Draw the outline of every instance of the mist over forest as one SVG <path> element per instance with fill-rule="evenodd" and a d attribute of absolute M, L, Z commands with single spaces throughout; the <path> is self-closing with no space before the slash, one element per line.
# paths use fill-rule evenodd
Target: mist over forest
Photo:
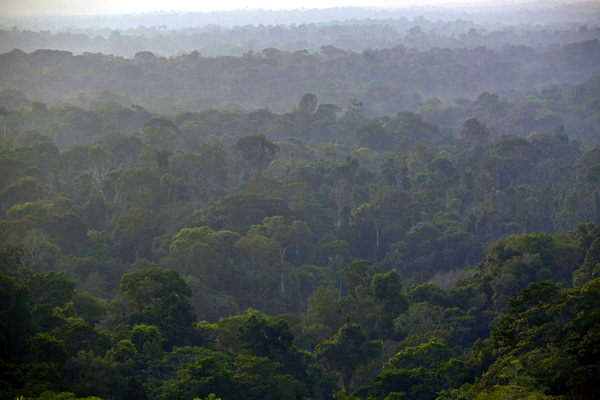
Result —
<path fill-rule="evenodd" d="M 435 47 L 456 49 L 483 46 L 492 49 L 498 49 L 505 45 L 527 45 L 537 50 L 597 37 L 597 26 L 600 7 L 597 3 L 556 4 L 540 2 L 522 5 L 490 4 L 466 7 L 417 6 L 391 10 L 346 7 L 321 10 L 257 10 L 206 12 L 159 12 L 121 15 L 51 16 L 35 16 L 7 15 L 0 17 L 1 38 L 0 51 L 7 52 L 15 48 L 28 52 L 43 48 L 64 50 L 77 54 L 100 52 L 130 58 L 140 51 L 151 51 L 158 56 L 171 57 L 198 50 L 203 56 L 240 56 L 249 51 L 259 52 L 270 47 L 283 51 L 300 51 L 319 52 L 322 46 L 332 46 L 343 50 L 360 52 L 367 48 L 384 49 L 400 45 L 425 51 Z"/>
<path fill-rule="evenodd" d="M 600 120 L 600 4 L 549 2 L 406 7 L 397 9 L 357 8 L 199 12 L 168 11 L 122 15 L 30 15 L 6 13 L 0 17 L 0 399 L 293 399 L 380 400 L 600 399 Z"/>

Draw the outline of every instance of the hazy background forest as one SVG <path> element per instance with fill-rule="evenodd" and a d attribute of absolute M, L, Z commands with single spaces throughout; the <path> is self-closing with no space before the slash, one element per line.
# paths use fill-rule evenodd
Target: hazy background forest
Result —
<path fill-rule="evenodd" d="M 600 344 L 600 4 L 544 2 L 517 5 L 415 6 L 391 10 L 351 7 L 321 9 L 190 12 L 179 11 L 96 15 L 22 14 L 7 4 L 0 25 L 0 399 L 241 399 L 497 399 L 599 399 Z"/>

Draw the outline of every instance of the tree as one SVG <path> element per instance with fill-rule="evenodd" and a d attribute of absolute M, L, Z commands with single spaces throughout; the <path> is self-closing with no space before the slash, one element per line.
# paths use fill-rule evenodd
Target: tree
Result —
<path fill-rule="evenodd" d="M 32 272 L 30 266 L 23 264 L 24 253 L 21 248 L 7 245 L 0 249 L 0 275 L 9 277 L 20 283 L 24 283 L 29 280 Z"/>
<path fill-rule="evenodd" d="M 309 296 L 307 303 L 307 308 L 304 320 L 305 326 L 318 326 L 320 325 L 327 326 L 330 334 L 339 329 L 344 324 L 343 315 L 343 311 L 340 302 L 339 290 L 331 286 L 320 286 Z"/>
<path fill-rule="evenodd" d="M 360 366 L 367 363 L 379 355 L 383 344 L 379 341 L 369 341 L 364 334 L 358 324 L 346 322 L 331 339 L 317 346 L 315 352 L 318 357 L 322 359 L 334 370 L 340 373 L 340 383 L 343 388 L 349 389 L 354 371 Z"/>
<path fill-rule="evenodd" d="M 404 313 L 408 310 L 408 300 L 402 291 L 402 286 L 400 282 L 400 275 L 396 270 L 392 270 L 384 274 L 380 273 L 374 275 L 372 279 L 372 288 L 373 294 L 378 303 L 380 315 L 378 317 L 382 336 L 387 337 L 393 332 L 393 321 L 399 314 Z"/>
<path fill-rule="evenodd" d="M 285 223 L 285 218 L 282 216 L 273 216 L 271 217 L 265 217 L 261 225 L 254 225 L 249 229 L 248 234 L 251 235 L 257 234 L 274 239 L 283 247 L 282 261 L 285 260 L 293 263 L 294 260 L 302 261 L 302 254 L 306 252 L 310 249 L 310 243 L 312 239 L 312 233 L 304 221 L 295 220 L 290 224 Z"/>
<path fill-rule="evenodd" d="M 196 358 L 180 365 L 176 365 L 177 370 L 170 379 L 160 379 L 161 386 L 157 391 L 157 398 L 164 399 L 178 399 L 205 398 L 209 400 L 218 400 L 222 397 L 229 398 L 239 395 L 241 384 L 234 379 L 233 372 L 233 367 L 228 357 L 224 354 L 203 349 L 201 353 L 196 356 Z M 247 389 L 247 385 L 255 384 L 257 382 L 244 382 L 244 388 Z M 177 359 L 172 361 L 177 363 Z"/>
<path fill-rule="evenodd" d="M 74 295 L 75 282 L 69 279 L 64 278 L 62 273 L 56 272 L 45 272 L 40 274 L 34 274 L 29 282 L 29 286 L 31 290 L 35 302 L 34 315 L 37 325 L 38 331 L 50 331 L 62 323 L 62 318 L 56 315 L 55 308 L 64 308 Z"/>
<path fill-rule="evenodd" d="M 37 332 L 28 342 L 29 348 L 29 358 L 34 363 L 43 363 L 45 362 L 53 364 L 59 368 L 64 368 L 68 358 L 67 350 L 62 340 L 58 340 L 53 336 L 49 334 L 41 332 Z"/>
<path fill-rule="evenodd" d="M 250 314 L 240 327 L 238 337 L 244 349 L 254 355 L 284 362 L 289 362 L 292 360 L 285 360 L 285 356 L 293 352 L 294 348 L 292 343 L 294 336 L 290 331 L 289 323 L 281 319 L 273 319 L 261 316 L 255 312 Z"/>
<path fill-rule="evenodd" d="M 223 197 L 214 204 L 201 211 L 197 212 L 195 215 L 199 224 L 206 224 L 214 230 L 228 229 L 243 234 L 253 225 L 262 223 L 265 217 L 272 216 L 282 216 L 286 217 L 290 215 L 290 210 L 287 204 L 279 198 L 255 194 L 244 191 Z"/>
<path fill-rule="evenodd" d="M 498 389 L 498 385 L 506 387 L 516 386 L 522 389 L 541 388 L 545 394 L 556 396 L 575 396 L 581 398 L 594 398 L 598 392 L 597 387 L 591 383 L 592 375 L 596 372 L 600 353 L 600 347 L 597 332 L 600 321 L 594 305 L 600 297 L 598 279 L 593 279 L 579 288 L 565 289 L 550 280 L 533 283 L 519 293 L 516 297 L 509 299 L 506 312 L 492 328 L 489 344 L 496 355 L 495 361 L 477 384 L 480 389 Z"/>
<path fill-rule="evenodd" d="M 154 238 L 159 234 L 161 229 L 159 216 L 156 211 L 147 209 L 142 207 L 133 207 L 128 209 L 120 216 L 117 227 L 114 234 L 117 248 L 123 260 L 128 261 L 133 261 L 138 258 L 151 258 L 151 245 Z"/>
<path fill-rule="evenodd" d="M 116 166 L 127 169 L 132 168 L 136 163 L 140 151 L 144 146 L 141 140 L 138 136 L 128 136 L 124 137 L 111 147 L 111 154 L 115 160 Z"/>
<path fill-rule="evenodd" d="M 261 357 L 249 355 L 239 355 L 235 361 L 236 372 L 234 378 L 239 386 L 240 398 L 258 400 L 266 399 L 273 400 L 284 398 L 301 398 L 307 394 L 306 387 L 302 383 L 288 374 L 284 374 L 279 371 L 281 364 L 273 361 L 266 357 Z"/>
<path fill-rule="evenodd" d="M 368 122 L 357 128 L 354 134 L 356 141 L 358 147 L 365 147 L 379 152 L 384 151 L 391 151 L 395 150 L 396 144 L 394 141 L 395 138 L 380 124 L 376 122 Z"/>
<path fill-rule="evenodd" d="M 215 232 L 206 226 L 195 228 L 185 228 L 173 236 L 169 248 L 169 252 L 180 260 L 182 264 L 182 268 L 181 272 L 185 275 L 195 275 L 205 282 L 210 287 L 214 286 L 218 281 L 219 271 L 222 267 L 221 262 L 219 243 L 217 242 Z"/>
<path fill-rule="evenodd" d="M 192 296 L 192 292 L 184 280 L 176 271 L 153 268 L 139 270 L 123 275 L 121 281 L 120 288 L 126 303 L 131 309 L 125 320 L 131 325 L 145 324 L 156 326 L 165 337 L 165 347 L 169 348 L 176 345 L 185 345 L 195 343 L 192 325 L 194 318 L 191 306 L 187 299 Z"/>
<path fill-rule="evenodd" d="M 155 117 L 145 123 L 143 128 L 140 131 L 140 136 L 143 141 L 150 145 L 155 149 L 173 151 L 177 149 L 177 140 L 180 132 L 178 127 L 171 121 L 165 118 L 159 117 Z"/>
<path fill-rule="evenodd" d="M 281 288 L 282 266 L 281 258 L 283 250 L 277 241 L 260 235 L 248 235 L 240 238 L 235 245 L 238 262 L 245 267 L 238 276 L 238 283 L 239 287 L 236 291 L 236 295 L 240 297 L 240 305 L 254 307 L 264 307 L 268 304 L 280 313 L 285 309 L 284 298 Z"/>
<path fill-rule="evenodd" d="M 158 358 L 162 355 L 163 350 L 162 347 L 165 340 L 164 337 L 156 326 L 143 324 L 139 324 L 132 327 L 129 333 L 129 339 L 139 354 L 143 354 L 147 361 Z"/>
<path fill-rule="evenodd" d="M 112 339 L 108 331 L 92 327 L 86 324 L 83 320 L 75 318 L 64 319 L 62 324 L 52 331 L 52 335 L 61 340 L 65 347 L 70 358 L 77 357 L 80 352 L 89 352 L 93 354 L 104 355 L 107 350 L 112 346 Z"/>
<path fill-rule="evenodd" d="M 428 342 L 415 346 L 405 348 L 389 359 L 384 365 L 382 371 L 376 379 L 372 390 L 381 398 L 389 394 L 401 393 L 413 399 L 423 400 L 435 397 L 436 392 L 448 385 L 459 385 L 464 379 L 464 364 L 457 360 L 452 360 L 453 352 L 444 340 L 435 338 Z"/>
<path fill-rule="evenodd" d="M 202 198 L 206 201 L 210 199 L 220 193 L 220 189 L 226 182 L 228 175 L 228 167 L 226 163 L 226 155 L 225 151 L 220 144 L 208 142 L 203 144 L 198 156 L 198 160 L 200 164 L 198 180 L 201 182 Z"/>
<path fill-rule="evenodd" d="M 14 181 L 0 192 L 0 202 L 2 209 L 9 209 L 12 205 L 40 200 L 45 192 L 45 188 L 37 178 L 30 176 L 23 176 Z"/>
<path fill-rule="evenodd" d="M 150 207 L 157 207 L 161 200 L 160 181 L 160 177 L 156 170 L 148 168 L 130 168 L 122 173 L 117 179 L 115 183 L 115 189 L 118 196 L 127 204 Z"/>
<path fill-rule="evenodd" d="M 305 93 L 302 97 L 300 101 L 296 110 L 297 115 L 301 118 L 306 119 L 310 118 L 316 111 L 318 102 L 318 99 L 316 95 L 312 93 Z"/>
<path fill-rule="evenodd" d="M 66 315 L 82 318 L 86 324 L 93 326 L 97 325 L 106 315 L 107 311 L 107 305 L 105 301 L 93 296 L 87 292 L 81 292 L 77 291 L 72 297 L 64 311 Z"/>
<path fill-rule="evenodd" d="M 251 135 L 240 138 L 233 147 L 234 151 L 240 156 L 242 171 L 242 177 L 239 181 L 243 182 L 246 174 L 254 172 L 261 174 L 263 170 L 267 167 L 272 160 L 279 147 L 267 139 L 266 139 L 265 135 Z"/>
<path fill-rule="evenodd" d="M 400 351 L 386 362 L 384 368 L 391 368 L 414 369 L 424 366 L 430 366 L 433 364 L 448 361 L 454 354 L 446 342 L 442 339 L 436 338 L 417 346 L 407 348 Z"/>
<path fill-rule="evenodd" d="M 104 146 L 99 144 L 93 144 L 87 147 L 87 161 L 88 159 L 87 171 L 97 189 L 102 195 L 105 201 L 106 199 L 103 189 L 103 183 L 112 167 L 108 152 Z"/>
<path fill-rule="evenodd" d="M 474 118 L 468 118 L 463 124 L 461 133 L 463 138 L 471 142 L 478 143 L 484 142 L 488 139 L 490 135 L 490 131 L 488 127 L 484 124 Z"/>
<path fill-rule="evenodd" d="M 370 261 L 366 260 L 356 259 L 348 266 L 343 268 L 342 273 L 347 291 L 349 295 L 356 298 L 358 295 L 358 291 L 363 287 L 369 287 L 373 276 L 375 274 L 376 268 Z"/>
<path fill-rule="evenodd" d="M 579 265 L 584 256 L 581 250 L 558 238 L 544 233 L 524 235 L 512 235 L 497 241 L 489 250 L 481 265 L 481 272 L 490 278 L 486 284 L 492 290 L 491 294 L 494 308 L 501 309 L 505 306 L 507 297 L 517 295 L 522 290 L 527 288 L 530 283 L 551 279 L 557 282 L 571 282 L 575 265 Z"/>

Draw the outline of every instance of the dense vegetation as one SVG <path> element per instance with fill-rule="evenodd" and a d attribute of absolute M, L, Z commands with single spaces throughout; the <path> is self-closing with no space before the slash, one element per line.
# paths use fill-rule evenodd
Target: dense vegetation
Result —
<path fill-rule="evenodd" d="M 168 59 L 143 51 L 131 59 L 98 54 L 75 55 L 54 50 L 12 51 L 0 57 L 0 399 L 260 399 L 591 399 L 599 398 L 600 354 L 600 82 L 598 38 L 541 51 L 521 47 L 412 50 L 402 47 L 356 53 L 328 47 L 320 53 L 267 50 L 238 57 L 205 57 L 191 53 Z M 315 89 L 327 81 L 359 89 L 339 95 L 347 104 L 337 103 Z M 462 88 L 475 96 L 444 101 L 419 97 L 427 92 L 463 95 Z M 264 100 L 260 108 L 218 107 L 226 102 L 242 102 L 242 97 Z M 506 71 L 513 71 L 512 90 L 503 89 Z M 397 86 L 392 83 L 399 74 L 411 77 Z"/>
<path fill-rule="evenodd" d="M 530 47 L 539 50 L 597 38 L 600 7 L 596 1 L 582 1 L 565 5 L 557 2 L 505 3 L 438 7 L 426 6 L 406 6 L 392 10 L 387 9 L 342 7 L 323 10 L 308 9 L 296 10 L 254 10 L 211 12 L 162 12 L 122 15 L 54 16 L 10 14 L 8 8 L 0 18 L 0 53 L 8 52 L 15 48 L 28 52 L 48 48 L 69 51 L 75 54 L 100 53 L 130 58 L 140 51 L 149 51 L 164 57 L 173 57 L 196 51 L 207 57 L 226 56 L 240 56 L 250 51 L 258 53 L 268 47 L 287 52 L 304 51 L 319 53 L 322 47 L 362 53 L 365 48 L 384 49 L 401 45 L 423 51 L 435 48 L 459 49 L 484 46 L 492 50 L 499 50 L 507 44 Z"/>
<path fill-rule="evenodd" d="M 581 135 L 590 130 L 590 119 L 597 109 L 597 104 L 583 101 L 590 100 L 586 94 L 576 92 L 576 85 L 600 74 L 600 45 L 597 31 L 587 35 L 596 38 L 542 49 L 520 45 L 507 45 L 497 50 L 484 47 L 450 49 L 435 47 L 423 51 L 402 45 L 384 49 L 366 49 L 361 52 L 347 51 L 331 46 L 324 46 L 316 54 L 302 50 L 290 52 L 267 47 L 258 52 L 250 51 L 239 57 L 224 56 L 206 57 L 195 51 L 170 58 L 160 57 L 148 51 L 137 52 L 131 59 L 97 53 L 74 54 L 57 50 L 38 50 L 28 53 L 15 49 L 0 56 L 0 85 L 20 90 L 28 96 L 44 102 L 61 100 L 91 107 L 97 98 L 114 100 L 122 104 L 139 104 L 155 112 L 174 113 L 212 108 L 240 111 L 267 108 L 273 112 L 286 113 L 305 92 L 314 93 L 321 101 L 346 107 L 351 99 L 359 99 L 372 114 L 379 116 L 396 114 L 400 109 L 430 115 L 434 121 L 446 127 L 457 128 L 458 121 L 449 117 L 483 92 L 496 93 L 501 99 L 487 98 L 484 106 L 499 133 L 526 135 L 533 131 L 545 131 L 563 123 L 574 135 Z M 573 107 L 581 108 L 576 115 Z"/>

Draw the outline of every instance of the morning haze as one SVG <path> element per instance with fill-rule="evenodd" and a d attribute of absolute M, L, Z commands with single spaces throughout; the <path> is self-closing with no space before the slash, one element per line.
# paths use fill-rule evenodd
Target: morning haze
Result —
<path fill-rule="evenodd" d="M 346 2 L 324 1 L 256 2 L 60 1 L 0 1 L 0 399 L 55 400 L 294 400 L 452 400 L 461 399 L 596 400 L 600 393 L 600 2 Z"/>

